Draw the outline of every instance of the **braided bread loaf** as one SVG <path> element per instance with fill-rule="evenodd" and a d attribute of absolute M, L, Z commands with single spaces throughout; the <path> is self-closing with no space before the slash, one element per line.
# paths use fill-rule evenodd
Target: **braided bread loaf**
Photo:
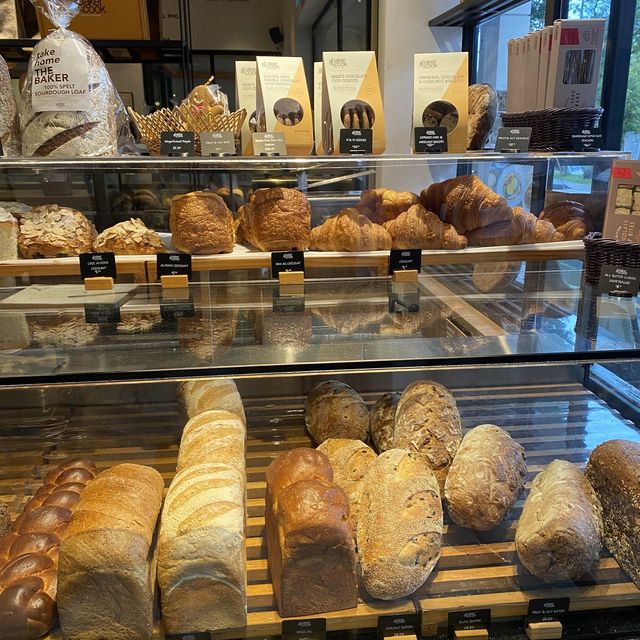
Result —
<path fill-rule="evenodd" d="M 95 465 L 87 459 L 72 459 L 51 470 L 46 476 L 42 486 L 26 505 L 22 513 L 13 524 L 12 531 L 0 541 L 0 640 L 29 640 L 38 638 L 50 630 L 55 620 L 57 581 L 58 552 L 60 537 L 68 525 L 72 511 L 87 483 L 93 479 L 97 472 Z"/>

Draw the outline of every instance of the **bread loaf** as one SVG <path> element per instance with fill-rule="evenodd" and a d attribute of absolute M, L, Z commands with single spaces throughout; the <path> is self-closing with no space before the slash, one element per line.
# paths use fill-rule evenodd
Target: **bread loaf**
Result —
<path fill-rule="evenodd" d="M 18 221 L 12 214 L 5 210 L 0 209 L 0 260 L 14 260 L 18 259 L 18 239 L 19 225 Z"/>
<path fill-rule="evenodd" d="M 561 460 L 554 460 L 533 481 L 516 530 L 515 543 L 517 554 L 523 565 L 535 576 L 547 582 L 578 579 L 588 572 L 599 559 L 602 535 L 602 510 L 598 499 L 589 483 L 575 464 Z"/>
<path fill-rule="evenodd" d="M 246 419 L 243 404 L 236 385 L 232 379 L 214 379 L 191 380 L 181 383 L 179 387 L 179 396 L 189 419 L 193 418 L 202 413 L 214 409 L 227 411 L 236 415 L 246 424 Z"/>
<path fill-rule="evenodd" d="M 349 386 L 336 380 L 330 380 L 315 385 L 308 394 L 305 406 L 305 423 L 308 430 L 316 444 L 320 444 L 329 438 L 343 438 L 366 441 L 368 437 L 369 427 L 369 413 L 364 402 L 358 393 Z"/>
<path fill-rule="evenodd" d="M 585 471 L 586 477 L 593 487 L 602 505 L 604 542 L 611 553 L 637 586 L 640 585 L 640 443 L 624 440 L 610 440 L 596 447 L 591 454 Z"/>
<path fill-rule="evenodd" d="M 177 463 L 177 472 L 191 465 L 220 463 L 227 464 L 240 471 L 244 471 L 245 461 L 245 447 L 246 433 L 245 426 L 241 418 L 236 415 L 224 410 L 210 410 L 199 414 L 187 422 L 182 435 Z"/>
<path fill-rule="evenodd" d="M 424 453 L 429 465 L 437 478 L 441 493 L 443 493 L 447 473 L 462 439 L 460 418 L 455 400 L 450 392 L 442 385 L 429 381 L 417 381 L 410 384 L 404 391 L 398 403 L 395 420 L 394 447 Z"/>
<path fill-rule="evenodd" d="M 7 507 L 4 503 L 0 503 L 0 541 L 10 531 L 12 523 L 10 514 L 9 513 Z"/>
<path fill-rule="evenodd" d="M 445 497 L 449 515 L 456 524 L 468 528 L 483 531 L 491 530 L 500 524 L 511 510 L 523 489 L 526 481 L 527 471 L 523 447 L 497 426 L 486 424 L 471 429 L 464 437 L 449 470 L 445 484 Z"/>
<path fill-rule="evenodd" d="M 279 612 L 282 617 L 307 615 L 355 607 L 357 602 L 356 561 L 355 546 L 351 529 L 348 523 L 349 508 L 347 496 L 332 480 L 331 464 L 325 455 L 314 449 L 294 449 L 281 454 L 266 470 L 266 504 L 265 521 L 269 567 Z"/>
<path fill-rule="evenodd" d="M 482 150 L 487 142 L 496 120 L 497 114 L 498 100 L 497 93 L 490 84 L 474 84 L 469 87 L 469 117 L 467 133 L 467 150 Z"/>
<path fill-rule="evenodd" d="M 370 251 L 389 250 L 392 246 L 391 237 L 382 225 L 373 223 L 370 219 L 355 208 L 347 208 L 342 210 L 337 214 L 328 218 L 320 225 L 311 230 L 310 244 L 311 250 L 326 251 Z"/>
<path fill-rule="evenodd" d="M 393 448 L 395 421 L 395 416 L 398 402 L 400 398 L 400 393 L 388 393 L 381 396 L 376 403 L 373 408 L 370 415 L 370 426 L 372 439 L 377 452 L 381 453 Z"/>
<path fill-rule="evenodd" d="M 349 501 L 349 520 L 355 537 L 359 513 L 361 492 L 364 478 L 373 461 L 376 459 L 376 455 L 372 449 L 360 440 L 354 440 L 338 438 L 328 438 L 317 449 L 325 454 L 330 461 L 333 472 L 333 480 L 345 493 Z"/>
<path fill-rule="evenodd" d="M 48 632 L 54 626 L 56 609 L 58 556 L 60 538 L 68 525 L 73 510 L 86 486 L 96 475 L 95 465 L 87 459 L 74 459 L 61 464 L 46 475 L 43 485 L 25 506 L 22 513 L 16 520 L 11 531 L 0 540 L 0 639 L 5 640 L 35 640 Z"/>
<path fill-rule="evenodd" d="M 443 515 L 438 484 L 426 458 L 423 454 L 396 449 L 392 449 L 380 455 L 373 463 L 365 478 L 361 496 L 360 509 L 357 532 L 357 541 L 364 585 L 368 593 L 377 599 L 391 600 L 411 594 L 426 581 L 437 563 L 440 555 L 443 523 Z"/>
<path fill-rule="evenodd" d="M 20 132 L 18 114 L 18 109 L 8 66 L 4 58 L 0 55 L 0 142 L 3 156 L 21 156 Z M 13 17 L 15 21 L 15 0 L 5 0 L 4 4 L 0 2 L 0 33 L 5 32 L 3 21 L 9 12 L 13 9 Z M 17 34 L 8 38 L 16 38 Z"/>
<path fill-rule="evenodd" d="M 93 640 L 97 638 L 111 638 L 121 640 L 142 640 L 151 638 L 153 629 L 153 605 L 156 570 L 154 536 L 162 499 L 164 483 L 160 474 L 150 467 L 132 464 L 120 464 L 100 473 L 83 493 L 60 544 L 58 607 L 61 627 L 65 640 Z"/>

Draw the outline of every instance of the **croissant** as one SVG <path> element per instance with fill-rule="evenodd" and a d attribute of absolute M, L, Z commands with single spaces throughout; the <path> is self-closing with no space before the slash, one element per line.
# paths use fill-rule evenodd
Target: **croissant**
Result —
<path fill-rule="evenodd" d="M 358 204 L 355 206 L 371 219 L 374 223 L 381 224 L 394 219 L 413 205 L 418 203 L 418 196 L 411 192 L 400 192 L 385 188 L 379 188 L 364 191 Z"/>
<path fill-rule="evenodd" d="M 511 210 L 505 199 L 495 193 L 476 176 L 461 176 L 439 183 L 435 183 L 420 193 L 420 204 L 426 209 L 433 212 L 444 221 L 453 225 L 457 232 L 461 234 L 505 220 L 509 220 L 512 216 Z"/>
<path fill-rule="evenodd" d="M 591 216 L 582 203 L 571 201 L 559 201 L 545 207 L 539 216 L 539 220 L 544 220 L 553 224 L 557 231 L 562 234 L 566 240 L 579 240 L 585 237 L 594 228 Z"/>
<path fill-rule="evenodd" d="M 364 251 L 389 250 L 392 246 L 392 239 L 388 232 L 380 225 L 374 223 L 357 209 L 351 208 L 345 208 L 336 215 L 328 218 L 322 224 L 311 231 L 311 249 L 322 251 Z"/>
<path fill-rule="evenodd" d="M 409 249 L 413 248 L 426 249 L 464 249 L 467 245 L 467 237 L 458 234 L 452 225 L 442 222 L 437 216 L 417 203 L 395 219 L 384 224 L 384 228 L 389 232 L 393 242 L 392 249 Z"/>

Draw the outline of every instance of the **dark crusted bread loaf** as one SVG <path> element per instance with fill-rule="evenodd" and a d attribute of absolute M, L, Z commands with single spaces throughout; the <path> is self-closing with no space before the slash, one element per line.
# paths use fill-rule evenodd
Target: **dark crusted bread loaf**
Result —
<path fill-rule="evenodd" d="M 280 615 L 284 617 L 307 615 L 355 607 L 357 600 L 356 564 L 355 545 L 348 519 L 349 505 L 346 495 L 332 480 L 332 471 L 328 458 L 319 451 L 311 449 L 294 449 L 281 454 L 268 468 L 266 474 L 266 506 L 265 521 L 269 568 Z"/>
<path fill-rule="evenodd" d="M 640 588 L 640 443 L 624 440 L 610 440 L 596 447 L 592 453 L 587 464 L 585 474 L 595 491 L 602 505 L 604 533 L 604 542 L 611 553 L 629 575 L 636 585 Z"/>
<path fill-rule="evenodd" d="M 372 409 L 370 416 L 370 429 L 373 442 L 378 453 L 382 453 L 393 448 L 395 417 L 397 407 L 400 397 L 400 393 L 386 393 L 380 397 Z"/>

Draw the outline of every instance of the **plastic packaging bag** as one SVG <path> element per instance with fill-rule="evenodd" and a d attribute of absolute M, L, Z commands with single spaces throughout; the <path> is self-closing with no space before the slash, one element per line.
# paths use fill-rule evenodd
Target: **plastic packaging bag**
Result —
<path fill-rule="evenodd" d="M 213 76 L 205 84 L 196 86 L 183 101 L 182 104 L 186 104 L 195 116 L 201 111 L 208 109 L 218 108 L 221 114 L 229 115 L 228 99 L 227 95 L 223 92 L 218 84 L 212 84 Z"/>
<path fill-rule="evenodd" d="M 26 80 L 20 102 L 20 122 L 22 137 L 22 152 L 24 156 L 108 156 L 117 154 L 119 136 L 128 120 L 124 107 L 103 62 L 88 41 L 80 35 L 68 30 L 69 24 L 79 11 L 79 3 L 74 0 L 30 0 L 37 10 L 47 17 L 56 28 L 35 46 L 29 63 Z M 126 132 L 119 146 L 128 143 Z"/>
<path fill-rule="evenodd" d="M 17 105 L 8 67 L 4 59 L 0 55 L 0 142 L 2 146 L 2 154 L 6 156 L 19 156 L 21 151 L 20 146 L 20 136 Z"/>

